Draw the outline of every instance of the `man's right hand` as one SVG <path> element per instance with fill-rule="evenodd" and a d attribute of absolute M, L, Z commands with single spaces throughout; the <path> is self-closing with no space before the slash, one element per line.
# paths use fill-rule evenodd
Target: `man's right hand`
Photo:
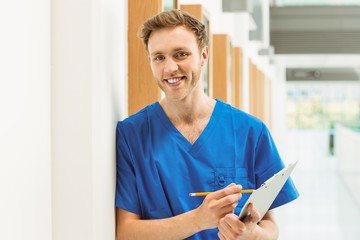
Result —
<path fill-rule="evenodd" d="M 196 209 L 199 219 L 200 226 L 203 230 L 217 227 L 221 218 L 230 213 L 233 213 L 235 208 L 242 196 L 240 192 L 242 189 L 242 185 L 236 185 L 232 183 L 225 188 L 209 194 L 205 198 L 202 204 Z"/>

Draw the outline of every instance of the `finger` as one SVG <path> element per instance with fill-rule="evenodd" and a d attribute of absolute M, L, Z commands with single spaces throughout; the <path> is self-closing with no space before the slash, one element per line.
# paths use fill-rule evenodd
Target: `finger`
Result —
<path fill-rule="evenodd" d="M 239 194 L 242 189 L 242 186 L 240 185 L 231 184 L 226 187 L 226 188 L 219 190 L 209 195 L 209 196 L 211 195 L 213 198 L 218 199 L 224 198 L 226 196 L 233 194 Z"/>
<path fill-rule="evenodd" d="M 226 219 L 227 218 L 227 214 L 224 218 L 220 219 L 218 227 L 219 232 L 221 233 L 225 240 L 226 239 L 232 239 L 233 235 L 231 227 L 228 223 Z"/>
<path fill-rule="evenodd" d="M 234 214 L 227 214 L 225 217 L 220 220 L 219 225 L 219 230 L 225 235 L 223 236 L 229 237 L 232 239 L 240 234 L 245 231 L 245 224 L 238 220 L 238 217 Z"/>
<path fill-rule="evenodd" d="M 220 240 L 226 240 L 225 236 L 219 231 L 218 234 L 217 234 Z"/>
<path fill-rule="evenodd" d="M 243 222 L 239 221 L 238 216 L 234 214 L 227 214 L 224 219 L 225 219 L 225 221 L 231 229 L 238 230 L 240 230 L 244 228 L 245 226 Z"/>
<path fill-rule="evenodd" d="M 238 205 L 238 201 L 241 199 L 242 195 L 238 193 L 234 193 L 227 196 L 223 196 L 225 197 L 218 199 L 217 204 L 220 208 L 228 207 L 228 206 L 232 208 L 232 210 Z"/>
<path fill-rule="evenodd" d="M 234 212 L 234 208 L 236 208 L 232 206 L 234 205 L 228 205 L 230 206 L 222 207 L 223 208 L 219 209 L 218 216 L 220 217 L 224 217 L 226 215 L 231 213 L 232 215 Z"/>
<path fill-rule="evenodd" d="M 248 206 L 248 211 L 250 215 L 250 219 L 248 219 L 252 222 L 256 223 L 260 221 L 260 214 L 257 210 L 254 204 L 252 203 L 251 202 Z"/>

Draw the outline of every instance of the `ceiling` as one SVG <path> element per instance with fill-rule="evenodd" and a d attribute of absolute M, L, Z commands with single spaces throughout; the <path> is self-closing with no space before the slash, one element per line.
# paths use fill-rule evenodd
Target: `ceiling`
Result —
<path fill-rule="evenodd" d="M 265 55 L 269 55 L 273 56 L 271 61 L 287 71 L 289 80 L 335 80 L 360 80 L 360 0 L 270 0 L 271 5 L 269 23 L 270 31 L 270 47 Z M 250 40 L 261 42 L 265 37 L 258 33 L 263 32 L 263 7 L 262 0 L 223 0 L 223 11 L 230 12 L 249 11 L 248 6 L 251 2 L 252 8 L 251 13 L 257 25 L 256 31 L 250 32 Z"/>
<path fill-rule="evenodd" d="M 272 7 L 270 10 L 270 44 L 275 48 L 275 54 L 360 54 L 360 6 L 298 6 L 294 7 Z"/>
<path fill-rule="evenodd" d="M 320 76 L 326 80 L 334 80 L 330 75 L 341 80 L 360 80 L 360 1 L 312 0 L 307 1 L 283 0 L 275 0 L 270 10 L 270 44 L 274 47 L 275 61 L 286 66 L 288 72 L 294 75 L 287 75 L 288 80 L 301 80 L 302 75 L 304 80 L 322 80 L 312 75 L 321 72 Z M 299 75 L 299 79 L 293 77 Z M 353 4 L 353 6 L 346 6 L 349 4 Z M 358 76 L 354 78 L 349 76 Z M 310 77 L 314 79 L 306 79 Z"/>
<path fill-rule="evenodd" d="M 358 0 L 271 0 L 271 4 L 274 6 L 279 6 L 277 7 L 286 6 L 316 6 L 314 5 L 321 6 L 339 6 L 344 5 L 342 6 L 351 5 L 360 5 L 360 1 Z"/>

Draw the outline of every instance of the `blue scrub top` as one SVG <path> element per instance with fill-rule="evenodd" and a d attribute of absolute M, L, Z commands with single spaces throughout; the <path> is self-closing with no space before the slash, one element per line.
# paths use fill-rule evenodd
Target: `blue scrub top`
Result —
<path fill-rule="evenodd" d="M 205 197 L 189 197 L 190 192 L 213 191 L 221 189 L 232 183 L 241 184 L 244 189 L 256 189 L 269 178 L 284 167 L 272 138 L 266 126 L 258 119 L 217 99 L 216 104 L 209 123 L 194 144 L 190 143 L 175 127 L 168 118 L 158 102 L 148 106 L 134 115 L 118 123 L 116 135 L 117 139 L 116 151 L 117 155 L 117 176 L 115 205 L 120 208 L 141 215 L 142 219 L 158 219 L 172 217 L 196 208 L 200 206 Z M 298 193 L 290 178 L 275 200 L 270 208 L 274 208 L 298 198 Z M 218 229 L 209 229 L 194 235 L 187 239 L 216 239 Z M 249 195 L 244 193 L 234 213 L 238 214 L 246 201 Z"/>

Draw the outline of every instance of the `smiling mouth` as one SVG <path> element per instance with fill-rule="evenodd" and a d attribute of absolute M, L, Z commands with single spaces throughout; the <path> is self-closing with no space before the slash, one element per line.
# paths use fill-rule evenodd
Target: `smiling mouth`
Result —
<path fill-rule="evenodd" d="M 178 82 L 184 78 L 185 77 L 178 77 L 174 78 L 166 79 L 167 82 L 171 84 L 177 83 Z"/>

